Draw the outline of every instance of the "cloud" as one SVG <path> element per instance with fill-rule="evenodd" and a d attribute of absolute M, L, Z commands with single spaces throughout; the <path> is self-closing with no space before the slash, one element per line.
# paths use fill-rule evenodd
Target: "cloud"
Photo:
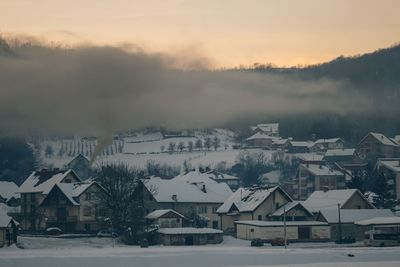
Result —
<path fill-rule="evenodd" d="M 188 50 L 173 54 L 150 54 L 138 49 L 128 53 L 125 48 L 111 47 L 96 47 L 54 48 L 38 45 L 27 45 L 15 44 L 11 47 L 12 53 L 0 53 L 0 132 L 11 134 L 74 134 L 107 135 L 115 131 L 156 125 L 174 128 L 199 127 L 210 127 L 220 125 L 235 118 L 257 116 L 261 114 L 288 114 L 327 111 L 332 112 L 344 112 L 348 106 L 347 99 L 338 93 L 345 86 L 343 82 L 325 79 L 316 81 L 308 81 L 285 76 L 238 71 L 211 71 L 206 69 L 209 63 L 206 57 L 199 55 L 192 56 Z M 183 66 L 185 70 L 177 69 L 176 66 Z"/>

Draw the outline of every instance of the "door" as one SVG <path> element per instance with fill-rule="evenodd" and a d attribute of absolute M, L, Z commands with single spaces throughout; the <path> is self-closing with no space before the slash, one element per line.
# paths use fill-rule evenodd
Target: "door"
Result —
<path fill-rule="evenodd" d="M 193 245 L 193 236 L 188 236 L 186 237 L 185 238 L 185 245 Z"/>
<path fill-rule="evenodd" d="M 302 240 L 306 240 L 310 239 L 310 227 L 299 227 L 298 230 L 298 239 Z"/>
<path fill-rule="evenodd" d="M 218 229 L 218 221 L 213 221 L 212 224 L 212 228 L 214 229 Z"/>

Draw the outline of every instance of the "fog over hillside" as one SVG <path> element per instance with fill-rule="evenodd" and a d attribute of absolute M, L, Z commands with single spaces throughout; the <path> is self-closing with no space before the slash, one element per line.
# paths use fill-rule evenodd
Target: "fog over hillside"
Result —
<path fill-rule="evenodd" d="M 233 125 L 256 120 L 281 120 L 283 134 L 297 135 L 308 134 L 328 126 L 327 132 L 342 131 L 350 118 L 362 124 L 361 130 L 366 125 L 395 132 L 399 130 L 398 120 L 399 76 L 399 47 L 379 51 L 375 54 L 352 58 L 339 58 L 329 63 L 302 69 L 264 69 L 209 71 L 203 68 L 202 59 L 190 61 L 192 65 L 185 65 L 189 70 L 179 70 L 173 67 L 184 55 L 149 54 L 139 49 L 130 52 L 118 47 L 103 47 L 85 46 L 73 48 L 50 47 L 36 43 L 10 43 L 5 40 L 0 40 L 0 116 L 1 122 L 0 131 L 5 134 L 19 135 L 42 134 L 92 134 L 100 136 L 109 136 L 116 131 L 157 125 L 172 128 L 211 127 L 223 125 Z M 338 125 L 334 127 L 331 120 L 336 120 Z M 380 61 L 380 57 L 392 59 Z M 379 120 L 380 116 L 384 116 L 386 120 Z M 365 87 L 364 80 L 370 85 Z M 303 128 L 304 123 L 309 129 Z"/>

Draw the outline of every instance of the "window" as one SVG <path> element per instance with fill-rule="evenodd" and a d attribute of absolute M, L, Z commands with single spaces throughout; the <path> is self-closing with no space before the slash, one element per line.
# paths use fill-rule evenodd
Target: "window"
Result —
<path fill-rule="evenodd" d="M 71 183 L 73 181 L 70 179 L 65 179 L 65 183 Z"/>
<path fill-rule="evenodd" d="M 180 218 L 177 218 L 176 221 L 178 223 L 180 223 Z"/>
<path fill-rule="evenodd" d="M 258 220 L 261 221 L 262 219 L 262 215 L 258 215 Z"/>
<path fill-rule="evenodd" d="M 198 208 L 198 212 L 201 214 L 203 214 L 207 213 L 207 206 L 202 206 Z"/>
<path fill-rule="evenodd" d="M 218 207 L 212 207 L 212 213 L 215 213 L 213 214 L 217 213 L 217 211 Z"/>
<path fill-rule="evenodd" d="M 279 209 L 280 203 L 277 203 L 276 202 L 275 207 L 276 210 Z"/>
<path fill-rule="evenodd" d="M 83 215 L 86 216 L 90 216 L 92 215 L 92 211 L 91 207 L 87 206 L 84 206 L 83 211 Z"/>
<path fill-rule="evenodd" d="M 92 198 L 92 196 L 90 192 L 86 193 L 85 194 L 85 200 L 91 200 Z"/>
<path fill-rule="evenodd" d="M 31 196 L 31 202 L 35 202 L 36 196 L 36 194 L 35 193 L 31 193 L 30 198 Z"/>

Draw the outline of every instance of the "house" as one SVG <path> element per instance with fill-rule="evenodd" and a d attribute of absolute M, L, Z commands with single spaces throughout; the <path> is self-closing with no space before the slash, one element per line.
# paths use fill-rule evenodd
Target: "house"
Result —
<path fill-rule="evenodd" d="M 156 210 L 146 215 L 145 218 L 148 222 L 151 225 L 155 226 L 159 228 L 179 228 L 183 226 L 183 221 L 185 218 L 183 215 L 171 209 L 166 209 L 162 210 Z"/>
<path fill-rule="evenodd" d="M 314 153 L 301 153 L 296 155 L 296 158 L 298 158 L 300 163 L 305 164 L 325 164 L 324 157 L 323 155 L 319 154 L 312 152 Z"/>
<path fill-rule="evenodd" d="M 214 170 L 210 170 L 205 173 L 209 176 L 208 177 L 215 181 L 219 183 L 225 183 L 233 190 L 237 190 L 235 189 L 239 188 L 240 182 L 240 178 L 235 176 L 230 175 Z"/>
<path fill-rule="evenodd" d="M 251 147 L 271 148 L 273 143 L 274 137 L 268 134 L 261 131 L 256 132 L 256 133 L 249 137 L 245 140 L 247 145 Z"/>
<path fill-rule="evenodd" d="M 90 179 L 82 182 L 66 183 L 56 183 L 48 192 L 44 191 L 45 197 L 39 205 L 44 217 L 44 222 L 38 226 L 42 229 L 50 227 L 57 227 L 66 232 L 84 232 L 89 233 L 96 232 L 102 228 L 106 217 L 108 213 L 101 206 L 99 195 L 107 192 L 96 182 Z"/>
<path fill-rule="evenodd" d="M 400 158 L 388 158 L 384 159 L 378 159 L 375 168 L 376 171 L 384 176 L 387 180 L 387 182 L 392 194 L 395 198 L 396 200 L 400 200 Z"/>
<path fill-rule="evenodd" d="M 344 189 L 340 190 L 315 191 L 302 203 L 306 208 L 315 213 L 317 213 L 321 210 L 332 209 L 337 210 L 339 204 L 340 209 L 376 209 L 365 197 L 358 189 Z"/>
<path fill-rule="evenodd" d="M 387 137 L 383 134 L 370 132 L 358 143 L 356 150 L 359 157 L 367 160 L 374 161 L 378 158 L 394 158 L 400 156 L 400 146 L 397 142 L 392 139 Z"/>
<path fill-rule="evenodd" d="M 180 175 L 170 180 L 153 177 L 141 180 L 144 186 L 143 191 L 144 206 L 147 213 L 160 209 L 172 209 L 190 219 L 193 214 L 200 216 L 208 220 L 208 227 L 217 229 L 220 227 L 219 222 L 219 217 L 216 211 L 233 192 L 226 183 L 219 183 L 209 178 L 208 174 L 196 171 L 192 171 Z"/>
<path fill-rule="evenodd" d="M 310 141 L 294 141 L 292 140 L 288 143 L 287 148 L 288 152 L 291 153 L 308 153 L 310 152 L 310 148 L 313 146 L 314 142 Z"/>
<path fill-rule="evenodd" d="M 316 190 L 329 189 L 342 189 L 346 188 L 345 177 L 344 173 L 338 170 L 332 168 L 328 166 L 320 164 L 300 164 L 293 187 L 295 193 L 293 197 L 299 200 L 304 200 Z"/>
<path fill-rule="evenodd" d="M 13 182 L 4 181 L 0 181 L 0 203 L 5 203 L 10 206 L 19 206 L 20 198 L 20 194 L 17 193 L 18 189 L 18 186 Z"/>
<path fill-rule="evenodd" d="M 161 228 L 157 230 L 159 237 L 159 244 L 166 245 L 194 245 L 217 244 L 223 242 L 223 232 L 220 230 L 208 228 L 199 228 L 185 227 L 183 228 Z"/>
<path fill-rule="evenodd" d="M 78 154 L 77 156 L 73 158 L 70 162 L 66 164 L 66 168 L 68 169 L 72 169 L 77 176 L 82 180 L 84 180 L 90 177 L 92 172 L 91 169 L 91 164 L 89 159 L 81 154 Z"/>
<path fill-rule="evenodd" d="M 340 138 L 332 138 L 328 139 L 319 139 L 314 142 L 310 147 L 310 151 L 312 152 L 325 151 L 332 149 L 343 149 L 344 147 L 344 140 Z"/>
<path fill-rule="evenodd" d="M 17 243 L 18 227 L 18 222 L 17 222 L 11 217 L 1 210 L 0 211 L 0 248 L 6 245 L 9 246 L 13 243 Z"/>
<path fill-rule="evenodd" d="M 300 242 L 303 241 L 329 241 L 331 237 L 329 225 L 325 222 L 311 221 L 290 221 L 286 222 L 278 221 L 256 221 L 252 220 L 250 221 L 236 221 L 235 223 L 237 231 L 237 238 L 248 240 L 256 239 L 260 239 L 267 242 L 277 238 L 282 239 L 285 237 L 285 227 L 287 240 Z"/>
<path fill-rule="evenodd" d="M 356 240 L 360 241 L 364 239 L 364 235 L 365 229 L 359 225 L 354 223 L 358 221 L 369 219 L 376 217 L 392 217 L 393 213 L 388 209 L 326 209 L 321 209 L 316 218 L 317 221 L 327 222 L 329 224 L 332 240 L 340 240 L 340 234 L 342 238 L 348 236 L 354 237 Z M 340 220 L 339 217 L 339 210 L 340 212 Z"/>
<path fill-rule="evenodd" d="M 90 179 L 83 183 L 73 170 L 62 170 L 58 169 L 50 170 L 45 169 L 33 172 L 24 182 L 17 191 L 21 194 L 21 226 L 24 231 L 33 231 L 42 230 L 48 227 L 55 226 L 59 227 L 68 232 L 77 231 L 85 231 L 90 232 L 96 230 L 98 227 L 100 219 L 98 215 L 106 212 L 97 210 L 98 193 L 104 193 L 104 190 L 95 182 Z"/>
<path fill-rule="evenodd" d="M 356 151 L 354 148 L 351 148 L 347 149 L 331 149 L 327 150 L 323 157 L 323 160 L 329 163 L 347 162 L 351 162 L 355 159 L 355 155 Z"/>
<path fill-rule="evenodd" d="M 287 203 L 292 201 L 290 196 L 278 186 L 273 187 L 264 187 L 240 188 L 233 194 L 218 208 L 217 212 L 220 217 L 220 229 L 227 232 L 235 232 L 235 221 L 262 220 L 270 220 L 270 215 Z"/>
<path fill-rule="evenodd" d="M 275 138 L 272 141 L 272 143 L 271 148 L 274 149 L 283 149 L 281 150 L 287 149 L 288 146 L 291 139 Z"/>
<path fill-rule="evenodd" d="M 252 126 L 250 127 L 252 131 L 254 134 L 258 132 L 260 132 L 266 134 L 270 136 L 275 136 L 275 137 L 279 136 L 279 123 L 267 123 L 265 124 L 257 124 L 256 126 Z"/>
<path fill-rule="evenodd" d="M 400 217 L 394 216 L 390 217 L 377 217 L 364 220 L 356 221 L 355 224 L 359 225 L 364 227 L 364 231 L 375 230 L 381 230 L 386 232 L 389 231 L 391 232 L 394 231 L 398 233 L 400 232 Z"/>
<path fill-rule="evenodd" d="M 289 202 L 284 205 L 271 214 L 269 215 L 270 219 L 270 220 L 277 221 L 284 221 L 282 220 L 291 221 L 313 221 L 314 219 L 314 214 L 303 205 L 302 202 L 296 201 L 292 201 L 294 202 Z"/>

